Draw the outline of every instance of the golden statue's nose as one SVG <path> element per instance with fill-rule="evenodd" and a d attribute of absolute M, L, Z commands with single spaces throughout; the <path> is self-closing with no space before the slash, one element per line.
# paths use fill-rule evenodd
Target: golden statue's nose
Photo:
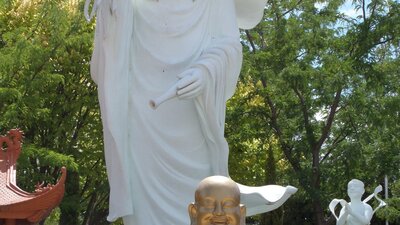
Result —
<path fill-rule="evenodd" d="M 224 215 L 224 212 L 221 204 L 216 204 L 216 206 L 213 213 L 216 215 Z"/>

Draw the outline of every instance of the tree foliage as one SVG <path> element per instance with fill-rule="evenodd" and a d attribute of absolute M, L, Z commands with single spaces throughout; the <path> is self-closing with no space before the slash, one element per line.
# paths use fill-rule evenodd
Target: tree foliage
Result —
<path fill-rule="evenodd" d="M 392 224 L 400 224 L 400 181 L 396 181 L 396 182 L 389 186 L 391 186 L 392 197 L 386 200 L 387 206 L 381 210 L 377 212 L 377 216 L 380 218 L 385 219 Z"/>
<path fill-rule="evenodd" d="M 226 136 L 230 146 L 230 175 L 238 182 L 249 185 L 279 184 L 296 186 L 300 189 L 283 207 L 268 216 L 249 218 L 247 221 L 262 224 L 316 224 L 332 224 L 333 220 L 326 206 L 332 198 L 345 198 L 347 182 L 354 177 L 365 181 L 368 194 L 387 174 L 392 182 L 398 181 L 400 158 L 399 150 L 400 116 L 400 62 L 399 58 L 400 30 L 400 5 L 399 1 L 355 0 L 351 4 L 359 14 L 355 18 L 342 13 L 343 0 L 320 1 L 302 0 L 269 0 L 262 23 L 251 31 L 243 31 L 244 61 L 236 93 L 227 105 Z M 60 207 L 50 219 L 64 225 L 108 224 L 105 219 L 108 212 L 108 187 L 103 156 L 102 131 L 97 99 L 97 90 L 89 75 L 89 64 L 93 41 L 93 23 L 87 23 L 82 16 L 83 1 L 57 0 L 9 0 L 0 2 L 0 132 L 4 134 L 7 130 L 17 127 L 25 132 L 23 151 L 18 164 L 18 184 L 28 190 L 32 190 L 34 184 L 42 181 L 53 183 L 58 179 L 60 166 L 66 166 L 68 170 L 66 195 Z M 388 219 L 394 224 L 399 224 L 397 184 L 392 187 L 392 197 L 387 208 L 378 213 L 379 218 Z"/>
<path fill-rule="evenodd" d="M 231 145 L 231 167 L 240 168 L 244 164 L 237 159 L 247 160 L 247 156 L 243 158 L 243 152 L 251 152 L 258 159 L 247 164 L 258 167 L 253 176 L 246 175 L 247 179 L 255 178 L 259 182 L 265 180 L 254 177 L 272 172 L 264 170 L 268 151 L 261 143 L 268 143 L 279 149 L 275 156 L 275 163 L 279 165 L 277 159 L 290 165 L 290 176 L 278 176 L 277 184 L 289 182 L 300 187 L 300 192 L 293 197 L 292 209 L 285 207 L 287 221 L 273 223 L 278 224 L 294 223 L 299 224 L 329 224 L 333 221 L 326 207 L 330 200 L 346 193 L 346 183 L 354 177 L 365 181 L 367 187 L 382 181 L 385 173 L 398 180 L 399 150 L 398 136 L 399 120 L 399 23 L 399 3 L 390 1 L 353 1 L 353 5 L 361 13 L 354 19 L 340 12 L 343 1 L 289 1 L 269 1 L 263 22 L 252 31 L 243 31 L 243 44 L 245 48 L 245 60 L 237 93 L 230 103 L 228 110 L 227 134 Z M 280 171 L 289 172 L 281 167 L 274 167 Z M 299 210 L 302 216 L 298 217 Z M 241 174 L 237 174 L 243 180 Z"/>
<path fill-rule="evenodd" d="M 102 147 L 102 133 L 97 100 L 97 90 L 89 75 L 89 63 L 92 50 L 93 24 L 88 24 L 83 18 L 81 11 L 82 6 L 72 1 L 57 1 L 39 0 L 27 1 L 14 0 L 10 1 L 2 1 L 0 6 L 0 114 L 0 129 L 2 133 L 11 128 L 18 127 L 25 132 L 23 151 L 18 167 L 19 184 L 29 189 L 35 184 L 42 181 L 54 183 L 59 176 L 58 169 L 66 165 L 68 172 L 65 197 L 60 207 L 60 224 L 107 224 L 105 217 L 107 213 L 108 185 L 105 172 Z"/>

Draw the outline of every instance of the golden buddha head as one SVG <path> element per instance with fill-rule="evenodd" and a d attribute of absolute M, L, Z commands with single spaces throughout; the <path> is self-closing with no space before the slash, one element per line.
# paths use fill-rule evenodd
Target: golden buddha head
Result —
<path fill-rule="evenodd" d="M 245 206 L 240 204 L 240 192 L 236 183 L 229 178 L 222 176 L 210 176 L 201 181 L 195 193 L 195 202 L 189 205 L 188 209 L 191 221 L 191 225 L 245 225 L 245 217 L 246 211 Z"/>

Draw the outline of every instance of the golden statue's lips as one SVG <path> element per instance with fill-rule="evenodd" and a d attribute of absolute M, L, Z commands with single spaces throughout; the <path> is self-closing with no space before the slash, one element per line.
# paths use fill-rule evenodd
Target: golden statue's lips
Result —
<path fill-rule="evenodd" d="M 225 222 L 218 222 L 214 221 L 210 224 L 213 225 L 228 225 L 227 221 Z"/>
<path fill-rule="evenodd" d="M 223 216 L 217 216 L 219 217 L 215 217 L 211 218 L 211 224 L 220 225 L 228 225 L 228 221 L 227 217 Z"/>

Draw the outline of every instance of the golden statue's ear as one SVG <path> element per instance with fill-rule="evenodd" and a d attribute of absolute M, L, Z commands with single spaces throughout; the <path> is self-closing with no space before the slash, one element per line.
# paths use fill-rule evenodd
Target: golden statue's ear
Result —
<path fill-rule="evenodd" d="M 240 225 L 246 225 L 246 209 L 245 205 L 241 204 L 240 205 L 240 214 L 241 216 L 240 221 Z"/>
<path fill-rule="evenodd" d="M 196 203 L 191 203 L 190 205 L 189 203 L 188 210 L 191 222 L 191 225 L 196 225 L 197 223 L 197 219 L 196 221 L 197 215 L 197 208 L 195 204 Z"/>

